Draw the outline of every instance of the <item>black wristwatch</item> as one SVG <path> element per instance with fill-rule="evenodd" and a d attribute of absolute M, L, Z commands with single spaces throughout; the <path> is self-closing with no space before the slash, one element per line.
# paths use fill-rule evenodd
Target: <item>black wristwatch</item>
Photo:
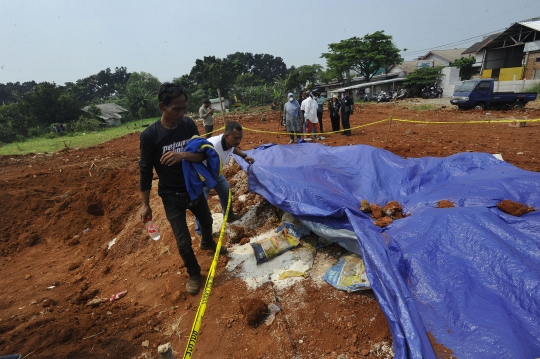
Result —
<path fill-rule="evenodd" d="M 244 153 L 245 154 L 242 156 L 241 156 L 244 160 L 248 155 Z"/>

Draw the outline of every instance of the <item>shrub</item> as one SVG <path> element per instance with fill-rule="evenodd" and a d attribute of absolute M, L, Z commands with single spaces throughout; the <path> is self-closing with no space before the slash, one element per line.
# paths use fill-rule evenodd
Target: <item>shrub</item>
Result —
<path fill-rule="evenodd" d="M 100 129 L 100 124 L 101 122 L 95 119 L 89 119 L 83 116 L 80 116 L 78 120 L 74 121 L 71 126 L 74 132 L 85 132 L 96 131 Z"/>
<path fill-rule="evenodd" d="M 527 89 L 526 92 L 535 92 L 539 94 L 540 94 L 540 83 L 538 84 L 537 84 Z"/>
<path fill-rule="evenodd" d="M 437 109 L 434 106 L 430 104 L 423 104 L 421 105 L 416 105 L 412 106 L 409 108 L 410 110 L 419 111 L 429 111 Z"/>
<path fill-rule="evenodd" d="M 28 129 L 28 137 L 38 137 L 43 135 L 47 133 L 47 132 L 44 128 L 40 127 L 32 127 Z"/>

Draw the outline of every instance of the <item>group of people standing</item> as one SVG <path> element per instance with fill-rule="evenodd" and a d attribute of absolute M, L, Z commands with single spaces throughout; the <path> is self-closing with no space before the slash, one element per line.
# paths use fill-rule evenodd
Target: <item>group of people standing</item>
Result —
<path fill-rule="evenodd" d="M 323 116 L 324 104 L 326 100 L 321 94 L 320 90 L 316 89 L 309 93 L 305 91 L 301 93 L 299 101 L 297 101 L 293 93 L 288 93 L 288 101 L 284 104 L 282 120 L 290 137 L 289 143 L 294 143 L 295 135 L 297 141 L 303 138 L 305 141 L 318 140 L 323 140 L 326 138 L 320 135 L 323 133 Z M 340 131 L 340 119 L 344 130 L 341 135 L 351 136 L 350 125 L 350 116 L 353 112 L 354 101 L 349 95 L 348 91 L 344 91 L 341 101 L 336 94 L 328 104 L 332 128 L 332 132 Z"/>

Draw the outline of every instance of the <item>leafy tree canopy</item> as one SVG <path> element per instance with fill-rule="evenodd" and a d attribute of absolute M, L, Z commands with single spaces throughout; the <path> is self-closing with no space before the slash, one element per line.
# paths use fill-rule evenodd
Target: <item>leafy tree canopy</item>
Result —
<path fill-rule="evenodd" d="M 21 84 L 20 82 L 12 83 L 11 82 L 4 84 L 0 84 L 0 105 L 10 103 L 18 102 L 21 96 L 30 91 L 38 84 L 34 81 L 28 81 L 30 82 L 25 82 Z"/>
<path fill-rule="evenodd" d="M 470 79 L 474 72 L 473 66 L 476 62 L 476 61 L 475 57 L 461 57 L 461 58 L 454 61 L 451 65 L 460 69 L 460 76 L 462 80 L 468 80 Z"/>
<path fill-rule="evenodd" d="M 157 104 L 157 96 L 161 83 L 157 77 L 145 72 L 133 72 L 130 76 L 124 91 L 120 93 L 121 98 L 118 103 L 131 111 L 130 112 L 133 117 L 144 118 L 152 116 L 158 116 L 159 112 Z"/>
<path fill-rule="evenodd" d="M 321 54 L 321 58 L 327 59 L 327 67 L 339 73 L 342 73 L 350 69 L 365 77 L 369 81 L 382 67 L 387 72 L 391 65 L 403 62 L 403 58 L 399 55 L 400 51 L 392 42 L 392 36 L 384 34 L 384 31 L 377 31 L 372 34 L 367 34 L 363 38 L 353 37 L 336 43 L 332 43 L 328 45 L 330 52 Z"/>
<path fill-rule="evenodd" d="M 99 72 L 99 73 L 76 81 L 76 83 L 66 83 L 66 86 L 74 97 L 81 101 L 86 103 L 95 102 L 100 103 L 110 99 L 116 95 L 117 91 L 122 91 L 125 87 L 130 76 L 125 67 L 116 67 L 114 73 L 108 68 Z"/>
<path fill-rule="evenodd" d="M 432 84 L 440 82 L 442 74 L 441 74 L 443 67 L 421 67 L 409 74 L 404 82 L 404 85 L 411 88 L 414 93 L 418 92 L 418 89 L 429 84 Z"/>
<path fill-rule="evenodd" d="M 56 122 L 66 122 L 74 118 L 78 117 L 80 110 L 82 104 L 72 96 L 64 93 L 64 88 L 56 85 L 55 83 L 43 82 L 36 86 L 29 92 L 23 95 L 19 104 L 19 108 L 22 114 L 26 119 L 28 127 L 40 126 L 47 127 Z"/>

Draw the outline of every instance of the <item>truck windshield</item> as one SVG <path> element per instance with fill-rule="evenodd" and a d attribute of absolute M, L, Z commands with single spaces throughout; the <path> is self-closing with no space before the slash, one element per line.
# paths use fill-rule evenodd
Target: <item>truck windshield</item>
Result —
<path fill-rule="evenodd" d="M 462 92 L 471 92 L 478 82 L 476 81 L 465 81 L 457 90 L 457 91 Z"/>

